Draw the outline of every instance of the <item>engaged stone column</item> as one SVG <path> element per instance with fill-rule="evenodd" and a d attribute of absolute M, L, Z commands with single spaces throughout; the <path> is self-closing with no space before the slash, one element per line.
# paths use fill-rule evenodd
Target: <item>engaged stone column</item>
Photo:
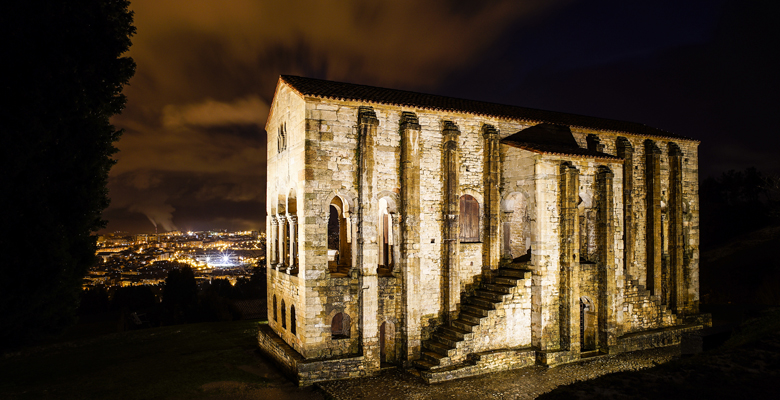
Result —
<path fill-rule="evenodd" d="M 380 353 L 378 337 L 377 315 L 378 311 L 378 282 L 377 278 L 378 250 L 377 213 L 375 207 L 376 200 L 374 194 L 376 186 L 375 161 L 375 143 L 376 133 L 379 122 L 374 111 L 371 107 L 361 106 L 358 111 L 358 167 L 357 174 L 358 182 L 357 231 L 355 236 L 358 242 L 357 247 L 357 264 L 359 271 L 359 280 L 362 293 L 360 297 L 361 305 L 360 328 L 362 332 L 362 343 L 364 359 L 369 370 L 378 370 L 380 363 Z"/>
<path fill-rule="evenodd" d="M 623 245 L 624 249 L 623 262 L 623 266 L 624 274 L 630 274 L 636 278 L 636 273 L 634 270 L 635 243 L 636 239 L 633 227 L 633 185 L 634 163 L 633 159 L 634 151 L 633 147 L 627 138 L 620 136 L 617 140 L 617 155 L 624 160 L 623 167 L 623 223 Z"/>
<path fill-rule="evenodd" d="M 277 262 L 277 256 L 278 246 L 277 242 L 278 230 L 278 221 L 274 215 L 269 215 L 270 222 L 271 226 L 267 240 L 266 248 L 268 249 L 268 266 L 273 267 Z"/>
<path fill-rule="evenodd" d="M 277 214 L 278 226 L 279 227 L 278 234 L 279 238 L 278 243 L 278 259 L 277 270 L 280 270 L 285 267 L 286 257 L 286 243 L 287 239 L 286 224 L 286 217 L 280 214 Z"/>
<path fill-rule="evenodd" d="M 616 344 L 616 334 L 615 297 L 617 292 L 615 270 L 615 253 L 614 212 L 613 173 L 608 167 L 602 166 L 597 173 L 596 180 L 597 187 L 598 221 L 597 225 L 600 251 L 598 286 L 598 347 L 607 353 L 609 346 Z"/>
<path fill-rule="evenodd" d="M 499 190 L 500 178 L 500 161 L 498 132 L 493 126 L 486 124 L 483 128 L 484 147 L 483 154 L 484 199 L 485 231 L 483 241 L 483 269 L 498 269 L 501 253 L 501 241 L 499 235 L 499 220 L 500 198 Z"/>
<path fill-rule="evenodd" d="M 580 345 L 579 314 L 579 229 L 577 205 L 579 197 L 579 171 L 574 167 L 564 162 L 561 166 L 560 189 L 559 195 L 560 223 L 560 273 L 558 282 L 559 286 L 559 320 L 560 350 L 579 350 Z"/>
<path fill-rule="evenodd" d="M 645 146 L 646 160 L 645 164 L 646 196 L 646 256 L 647 260 L 646 271 L 646 285 L 653 295 L 662 296 L 662 247 L 661 194 L 660 161 L 661 151 L 652 140 L 645 140 Z"/>
<path fill-rule="evenodd" d="M 669 193 L 669 244 L 670 266 L 669 270 L 670 306 L 675 313 L 682 313 L 685 309 L 685 288 L 683 266 L 684 261 L 683 222 L 682 177 L 682 150 L 674 143 L 669 143 Z"/>
<path fill-rule="evenodd" d="M 458 143 L 460 132 L 455 124 L 445 120 L 443 132 L 444 143 L 443 148 L 442 173 L 445 181 L 443 197 L 444 201 L 444 247 L 443 263 L 444 303 L 444 318 L 449 319 L 454 318 L 460 298 L 460 287 L 458 275 L 459 267 L 459 155 Z"/>
<path fill-rule="evenodd" d="M 288 273 L 297 272 L 298 264 L 297 250 L 298 246 L 297 241 L 297 215 L 288 215 L 289 227 L 290 242 L 289 247 Z"/>
<path fill-rule="evenodd" d="M 418 284 L 420 280 L 420 257 L 419 253 L 420 245 L 420 163 L 422 144 L 420 139 L 421 129 L 416 114 L 409 112 L 402 112 L 400 124 L 401 149 L 400 236 L 399 240 L 401 256 L 398 261 L 398 265 L 403 274 L 404 295 L 403 300 L 403 318 L 401 331 L 406 337 L 402 342 L 405 347 L 403 360 L 406 367 L 412 362 L 420 357 L 421 346 L 420 307 L 425 300 L 419 297 Z"/>

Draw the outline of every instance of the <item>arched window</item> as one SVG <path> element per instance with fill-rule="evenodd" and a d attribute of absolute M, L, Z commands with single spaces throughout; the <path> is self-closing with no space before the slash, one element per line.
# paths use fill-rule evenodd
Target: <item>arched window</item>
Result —
<path fill-rule="evenodd" d="M 286 257 L 289 263 L 288 265 L 293 269 L 297 269 L 298 265 L 299 246 L 298 239 L 298 227 L 297 204 L 296 192 L 293 187 L 288 195 L 287 202 L 288 223 L 289 227 L 287 230 L 287 247 L 286 245 L 287 252 Z"/>
<path fill-rule="evenodd" d="M 285 329 L 286 329 L 286 308 L 284 299 L 282 299 L 281 302 L 281 310 L 282 328 Z"/>
<path fill-rule="evenodd" d="M 294 305 L 291 305 L 290 316 L 290 330 L 293 335 L 296 335 L 296 316 L 295 309 Z"/>
<path fill-rule="evenodd" d="M 392 271 L 394 265 L 393 252 L 394 244 L 392 226 L 392 217 L 388 209 L 388 202 L 385 198 L 379 200 L 379 219 L 378 223 L 379 243 L 379 252 L 378 267 L 387 272 Z"/>
<path fill-rule="evenodd" d="M 286 122 L 281 125 L 280 125 L 278 129 L 277 142 L 277 147 L 278 153 L 280 153 L 287 149 L 287 137 Z"/>
<path fill-rule="evenodd" d="M 337 339 L 346 338 L 350 338 L 350 318 L 347 314 L 342 312 L 335 315 L 332 320 L 331 327 L 332 338 Z"/>
<path fill-rule="evenodd" d="M 340 196 L 335 196 L 330 203 L 327 229 L 328 247 L 328 266 L 330 272 L 340 274 L 334 276 L 345 276 L 348 272 L 350 268 L 352 259 L 350 242 L 348 233 L 349 223 L 348 217 L 349 213 L 348 209 L 348 205 Z"/>
<path fill-rule="evenodd" d="M 480 223 L 479 204 L 475 198 L 469 195 L 463 195 L 460 199 L 459 210 L 460 232 L 459 240 L 464 243 L 475 242 L 479 242 L 479 227 Z"/>
<path fill-rule="evenodd" d="M 277 299 L 275 294 L 273 297 L 273 317 L 274 321 L 278 322 L 277 303 Z"/>

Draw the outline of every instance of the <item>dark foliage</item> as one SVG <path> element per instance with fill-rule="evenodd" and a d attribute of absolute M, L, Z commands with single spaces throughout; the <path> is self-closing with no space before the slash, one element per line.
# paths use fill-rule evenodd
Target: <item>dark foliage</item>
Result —
<path fill-rule="evenodd" d="M 238 299 L 242 298 L 242 294 L 238 287 L 232 285 L 229 280 L 225 279 L 213 279 L 203 291 L 207 295 L 211 294 L 228 299 Z"/>
<path fill-rule="evenodd" d="M 195 322 L 197 319 L 198 297 L 197 299 L 198 290 L 193 271 L 189 266 L 185 266 L 179 269 L 170 270 L 163 290 L 162 304 L 164 311 L 164 321 L 168 323 L 174 323 Z"/>
<path fill-rule="evenodd" d="M 156 296 L 149 286 L 131 286 L 127 287 L 122 287 L 117 289 L 111 301 L 111 311 L 122 311 L 126 310 L 130 312 L 141 311 L 147 311 L 155 307 L 157 304 Z"/>
<path fill-rule="evenodd" d="M 134 28 L 128 0 L 93 0 L 53 1 L 29 0 L 3 3 L 0 12 L 4 17 L 0 25 L 5 73 L 2 85 L 4 105 L 0 107 L 3 142 L 0 153 L 3 165 L 0 183 L 4 194 L 0 198 L 2 235 L 0 245 L 3 278 L 0 283 L 0 348 L 17 346 L 45 335 L 56 334 L 74 323 L 83 278 L 88 268 L 96 262 L 94 232 L 105 225 L 100 214 L 108 204 L 106 183 L 116 149 L 113 144 L 121 135 L 109 122 L 109 118 L 121 111 L 126 101 L 121 91 L 135 72 L 133 59 L 121 57 L 130 47 Z"/>
<path fill-rule="evenodd" d="M 266 299 L 267 289 L 266 270 L 264 266 L 263 267 L 255 266 L 252 270 L 252 274 L 249 280 L 243 279 L 239 279 L 236 284 L 237 287 L 241 294 L 241 299 Z"/>
<path fill-rule="evenodd" d="M 729 171 L 716 178 L 707 178 L 702 182 L 700 194 L 701 214 L 701 239 L 703 256 L 700 266 L 700 287 L 703 304 L 754 304 L 775 305 L 780 304 L 780 271 L 776 255 L 777 246 L 780 241 L 776 236 L 780 205 L 779 199 L 780 189 L 778 176 L 766 176 L 753 167 L 742 171 Z"/>
<path fill-rule="evenodd" d="M 96 314 L 109 311 L 109 295 L 107 290 L 102 286 L 97 286 L 95 287 L 86 289 L 82 291 L 78 311 L 80 315 L 87 315 Z"/>
<path fill-rule="evenodd" d="M 703 247 L 710 248 L 722 244 L 730 239 L 748 232 L 768 226 L 776 221 L 776 215 L 777 203 L 771 186 L 773 181 L 772 177 L 767 177 L 753 167 L 742 171 L 729 171 L 716 178 L 711 177 L 704 180 L 701 185 L 700 197 L 701 209 L 701 238 Z"/>

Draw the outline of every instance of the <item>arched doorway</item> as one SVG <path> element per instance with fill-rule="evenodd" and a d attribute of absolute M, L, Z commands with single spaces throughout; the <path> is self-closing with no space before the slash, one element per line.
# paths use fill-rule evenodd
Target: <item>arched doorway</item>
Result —
<path fill-rule="evenodd" d="M 395 346 L 395 327 L 393 323 L 389 321 L 384 321 L 380 327 L 380 359 L 382 363 L 392 363 L 396 361 Z"/>
<path fill-rule="evenodd" d="M 589 297 L 585 296 L 580 298 L 580 329 L 581 351 L 591 351 L 597 349 L 597 314 L 592 300 Z"/>

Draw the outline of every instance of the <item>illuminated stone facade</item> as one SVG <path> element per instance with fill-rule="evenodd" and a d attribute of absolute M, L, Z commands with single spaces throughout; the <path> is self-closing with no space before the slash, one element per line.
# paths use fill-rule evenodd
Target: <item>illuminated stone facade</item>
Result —
<path fill-rule="evenodd" d="M 268 120 L 267 226 L 269 324 L 258 333 L 261 348 L 276 359 L 301 384 L 375 374 L 383 363 L 418 368 L 428 383 L 538 363 L 554 365 L 598 353 L 611 353 L 679 343 L 681 334 L 708 324 L 708 316 L 698 314 L 699 215 L 697 142 L 645 125 L 283 75 L 279 80 Z"/>

